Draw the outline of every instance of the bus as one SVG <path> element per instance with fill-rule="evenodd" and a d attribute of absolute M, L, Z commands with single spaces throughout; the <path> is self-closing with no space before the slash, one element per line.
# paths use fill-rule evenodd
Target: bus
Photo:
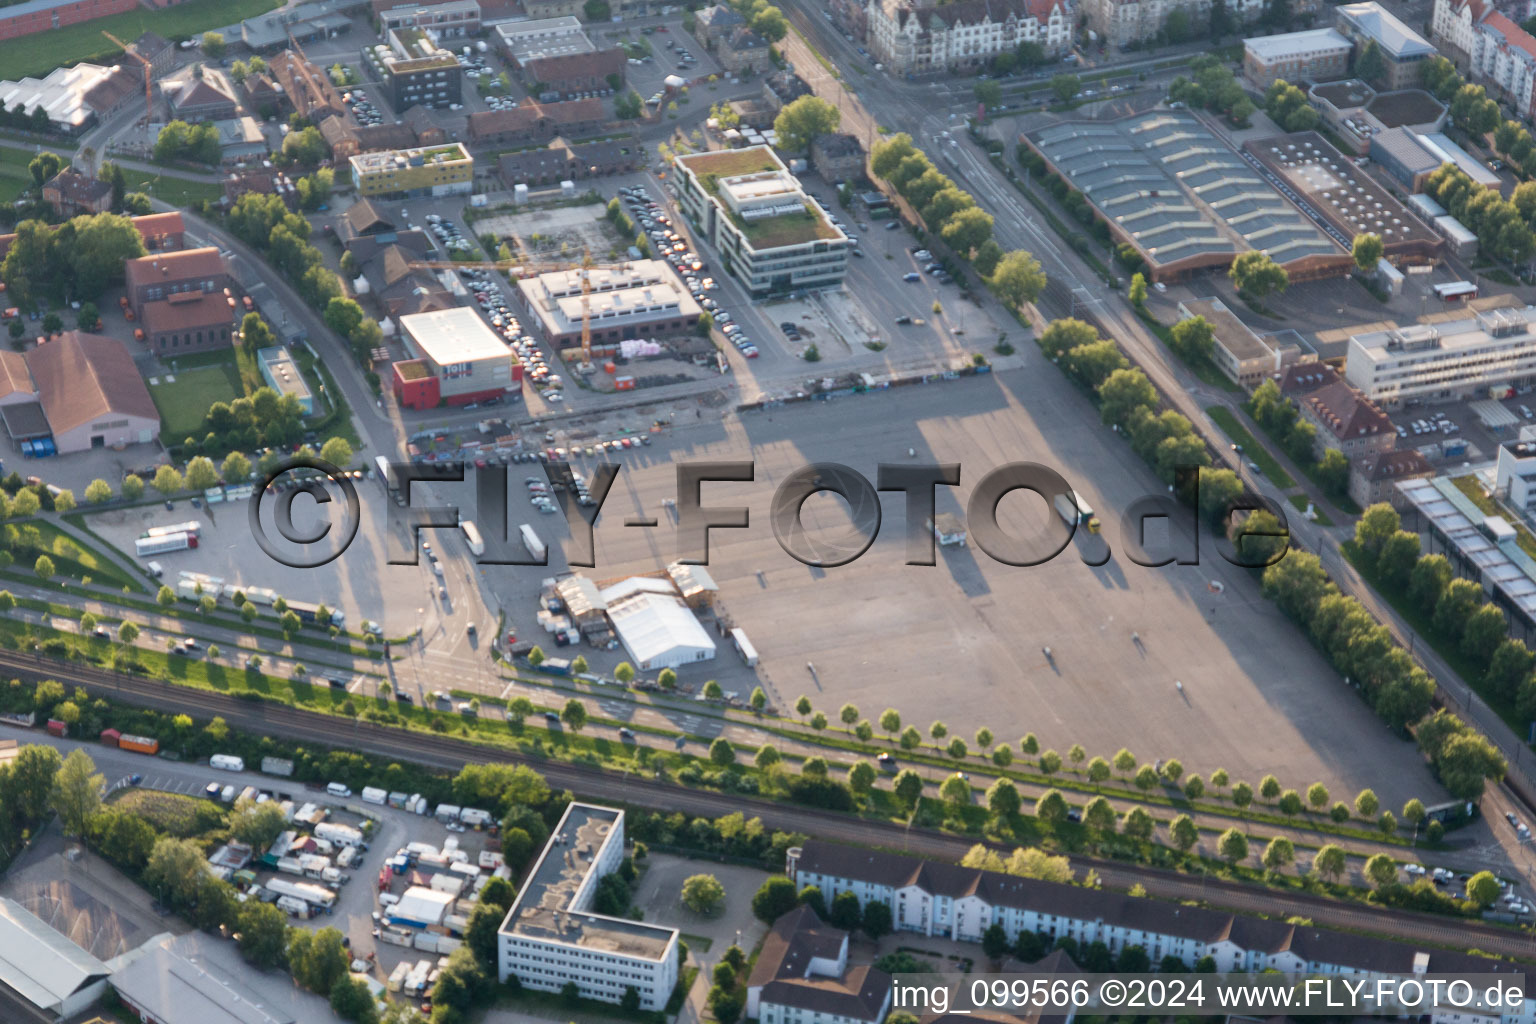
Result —
<path fill-rule="evenodd" d="M 459 526 L 469 549 L 476 557 L 483 555 L 485 551 L 485 544 L 474 522 L 470 520 L 463 520 Z"/>

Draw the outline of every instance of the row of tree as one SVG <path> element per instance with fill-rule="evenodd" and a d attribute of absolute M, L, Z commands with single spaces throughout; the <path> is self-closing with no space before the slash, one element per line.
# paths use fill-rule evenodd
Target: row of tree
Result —
<path fill-rule="evenodd" d="M 972 263 L 982 276 L 989 276 L 1003 257 L 1003 251 L 992 238 L 993 218 L 976 205 L 974 198 L 936 168 L 926 154 L 914 146 L 908 133 L 897 133 L 876 144 L 871 153 L 871 169 L 876 176 L 890 183 L 920 216 L 929 233 L 939 238 L 962 259 Z M 1044 277 L 1041 273 L 1039 283 L 1044 288 Z"/>
<path fill-rule="evenodd" d="M 129 218 L 112 212 L 77 216 L 55 227 L 36 219 L 23 220 L 17 227 L 16 235 L 0 266 L 0 279 L 5 283 L 10 304 L 25 308 L 47 305 L 61 306 L 72 301 L 95 301 L 114 283 L 122 282 L 126 260 L 146 255 L 143 239 Z"/>
<path fill-rule="evenodd" d="M 1530 225 L 1536 221 L 1536 188 L 1517 189 L 1515 195 L 1519 202 L 1503 199 L 1498 189 L 1488 189 L 1473 182 L 1464 170 L 1447 162 L 1429 176 L 1423 191 L 1442 205 L 1448 213 L 1478 235 L 1483 251 L 1493 257 L 1517 264 L 1524 263 L 1536 252 L 1536 236 Z"/>
<path fill-rule="evenodd" d="M 1458 127 L 1474 135 L 1484 135 L 1495 130 L 1500 124 L 1502 116 L 1497 102 L 1487 96 L 1484 87 L 1467 84 L 1452 62 L 1445 57 L 1437 55 L 1421 64 L 1421 85 L 1439 100 L 1449 105 L 1451 118 Z"/>
<path fill-rule="evenodd" d="M 1192 78 L 1178 75 L 1170 85 L 1168 95 L 1171 101 L 1183 103 L 1192 109 L 1203 109 L 1225 115 L 1235 127 L 1246 127 L 1256 107 L 1235 78 L 1231 69 L 1218 58 L 1206 55 L 1191 61 Z"/>
<path fill-rule="evenodd" d="M 1536 177 L 1536 144 L 1533 140 L 1530 131 L 1522 123 L 1512 120 L 1504 120 L 1493 132 L 1493 142 L 1495 150 L 1505 157 L 1507 161 L 1516 166 L 1529 178 Z M 1529 201 L 1521 207 L 1529 219 Z M 1519 186 L 1516 187 L 1516 194 L 1518 203 Z"/>
<path fill-rule="evenodd" d="M 236 236 L 263 254 L 268 261 L 291 281 L 305 302 L 318 310 L 325 310 L 330 300 L 342 296 L 342 290 L 335 274 L 323 265 L 323 256 L 310 242 L 311 226 L 307 219 L 288 210 L 280 197 L 269 194 L 245 193 L 236 201 L 228 216 L 228 226 Z"/>
<path fill-rule="evenodd" d="M 1276 79 L 1266 91 L 1264 98 L 1264 108 L 1267 115 L 1287 132 L 1300 132 L 1313 130 L 1321 120 L 1317 110 L 1310 105 L 1304 92 L 1298 87 L 1283 79 Z"/>
<path fill-rule="evenodd" d="M 1248 412 L 1299 466 L 1316 466 L 1316 474 L 1323 487 L 1331 496 L 1338 498 L 1348 494 L 1349 460 L 1337 448 L 1327 448 L 1319 459 L 1316 455 L 1316 427 L 1302 419 L 1295 403 L 1282 396 L 1274 379 L 1266 379 L 1254 392 L 1246 406 Z"/>

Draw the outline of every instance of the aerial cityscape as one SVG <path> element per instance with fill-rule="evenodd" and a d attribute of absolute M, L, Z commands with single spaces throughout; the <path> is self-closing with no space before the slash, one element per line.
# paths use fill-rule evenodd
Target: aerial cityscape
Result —
<path fill-rule="evenodd" d="M 916 1024 L 1347 1019 L 1536 1024 L 1536 572 L 1536 0 L 0 0 L 0 1024 Z"/>

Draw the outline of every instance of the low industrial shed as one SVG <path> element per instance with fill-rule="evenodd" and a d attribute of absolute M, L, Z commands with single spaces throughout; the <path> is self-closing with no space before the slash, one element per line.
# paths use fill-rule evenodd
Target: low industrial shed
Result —
<path fill-rule="evenodd" d="M 110 972 L 104 963 L 92 956 L 14 901 L 0 897 L 0 983 L 39 1010 L 62 1019 L 77 1014 L 95 1003 L 104 993 Z"/>

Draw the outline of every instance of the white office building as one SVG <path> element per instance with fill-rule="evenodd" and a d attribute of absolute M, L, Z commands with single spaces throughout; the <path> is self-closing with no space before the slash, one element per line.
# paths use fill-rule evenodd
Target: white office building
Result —
<path fill-rule="evenodd" d="M 1421 324 L 1351 336 L 1346 360 L 1346 380 L 1382 407 L 1395 408 L 1408 401 L 1435 402 L 1466 398 L 1493 385 L 1536 383 L 1536 307 L 1475 311 L 1468 319 L 1432 324 Z"/>
<path fill-rule="evenodd" d="M 574 802 L 566 810 L 498 933 L 498 977 L 501 982 L 515 976 L 524 987 L 557 993 L 574 981 L 582 997 L 619 1004 L 628 988 L 637 990 L 643 1010 L 661 1011 L 678 981 L 678 930 L 590 912 L 590 907 L 600 878 L 617 870 L 624 857 L 624 816 L 621 810 Z"/>

